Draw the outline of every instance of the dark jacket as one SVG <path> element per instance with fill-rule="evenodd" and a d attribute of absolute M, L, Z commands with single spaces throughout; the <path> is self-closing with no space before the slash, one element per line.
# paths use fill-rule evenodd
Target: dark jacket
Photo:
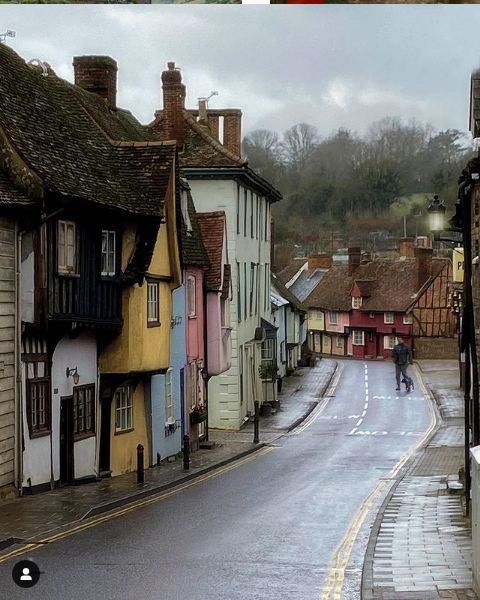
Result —
<path fill-rule="evenodd" d="M 412 364 L 412 355 L 409 347 L 402 343 L 396 345 L 393 351 L 392 356 L 394 362 L 399 365 L 403 365 Z"/>

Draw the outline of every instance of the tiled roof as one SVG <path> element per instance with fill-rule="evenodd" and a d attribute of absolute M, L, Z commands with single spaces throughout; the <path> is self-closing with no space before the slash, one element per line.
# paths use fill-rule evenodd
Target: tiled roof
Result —
<path fill-rule="evenodd" d="M 375 281 L 373 280 L 361 280 L 355 279 L 354 282 L 358 288 L 360 293 L 362 297 L 370 297 L 375 286 Z"/>
<path fill-rule="evenodd" d="M 210 135 L 208 128 L 201 126 L 189 113 L 185 111 L 184 116 L 187 125 L 183 151 L 180 154 L 180 164 L 182 167 L 203 166 L 237 166 L 246 164 L 245 160 L 236 156 Z"/>
<path fill-rule="evenodd" d="M 172 142 L 153 142 L 147 139 L 144 130 L 127 111 L 112 110 L 98 97 L 57 77 L 50 68 L 44 77 L 41 68 L 29 66 L 8 46 L 0 43 L 0 127 L 17 153 L 40 179 L 43 186 L 51 192 L 112 208 L 150 216 L 162 216 L 163 204 L 176 152 L 176 145 Z"/>
<path fill-rule="evenodd" d="M 216 211 L 218 212 L 198 213 L 197 216 L 202 238 L 210 263 L 210 267 L 206 274 L 206 283 L 209 288 L 213 290 L 220 290 L 222 287 L 222 256 L 224 241 L 224 236 L 226 219 L 224 211 Z"/>
<path fill-rule="evenodd" d="M 286 288 L 284 284 L 272 273 L 271 276 L 271 284 L 275 291 L 296 309 L 298 310 L 305 311 L 308 309 L 289 288 Z"/>
<path fill-rule="evenodd" d="M 320 308 L 329 310 L 348 311 L 351 307 L 351 299 L 350 292 L 352 285 L 352 279 L 348 274 L 348 267 L 344 266 L 335 266 L 334 264 L 322 278 L 314 289 L 305 300 L 305 304 L 310 308 Z"/>
<path fill-rule="evenodd" d="M 35 201 L 13 185 L 5 173 L 0 168 L 0 206 L 5 207 L 26 206 L 35 204 Z"/>
<path fill-rule="evenodd" d="M 188 215 L 190 220 L 191 230 L 187 231 L 187 225 L 182 217 L 182 229 L 181 234 L 182 244 L 182 254 L 183 264 L 187 266 L 198 267 L 209 267 L 209 259 L 203 241 L 197 214 L 191 193 L 190 188 L 186 182 L 182 181 L 182 186 L 187 196 Z"/>
<path fill-rule="evenodd" d="M 289 282 L 292 277 L 298 273 L 298 272 L 305 264 L 307 262 L 306 259 L 292 259 L 290 263 L 280 271 L 276 273 L 277 278 L 285 285 Z"/>
<path fill-rule="evenodd" d="M 351 307 L 351 290 L 355 281 L 371 295 L 363 298 L 361 311 L 395 311 L 402 312 L 407 310 L 417 298 L 418 289 L 417 280 L 418 274 L 417 263 L 413 258 L 404 260 L 376 260 L 369 263 L 360 265 L 352 275 L 348 275 L 348 266 L 334 266 L 327 272 L 318 285 L 307 298 L 306 303 L 310 308 L 322 308 L 328 310 L 349 311 Z M 447 259 L 432 259 L 429 275 L 430 281 L 437 277 L 447 263 Z"/>

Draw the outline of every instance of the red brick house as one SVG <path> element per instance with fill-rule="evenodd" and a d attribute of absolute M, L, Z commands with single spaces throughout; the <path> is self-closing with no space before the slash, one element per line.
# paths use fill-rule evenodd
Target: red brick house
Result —
<path fill-rule="evenodd" d="M 332 266 L 305 301 L 310 310 L 322 311 L 325 316 L 320 348 L 309 348 L 317 353 L 342 355 L 363 358 L 390 358 L 397 337 L 401 336 L 421 356 L 426 357 L 431 351 L 432 344 L 438 345 L 440 338 L 449 351 L 455 352 L 455 320 L 448 307 L 449 285 L 451 278 L 451 264 L 449 260 L 433 258 L 431 248 L 415 248 L 408 246 L 409 252 L 397 259 L 362 260 L 359 248 L 349 248 L 349 266 Z M 336 314 L 335 323 L 342 316 L 342 332 L 329 325 L 332 313 Z M 314 332 L 310 339 L 315 339 L 319 332 Z"/>

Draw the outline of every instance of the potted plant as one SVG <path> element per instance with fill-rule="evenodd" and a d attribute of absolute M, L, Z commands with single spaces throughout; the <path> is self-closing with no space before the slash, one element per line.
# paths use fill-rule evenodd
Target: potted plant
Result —
<path fill-rule="evenodd" d="M 194 407 L 190 413 L 190 424 L 198 424 L 203 422 L 207 420 L 207 418 L 208 414 L 206 409 L 203 405 L 199 405 Z"/>

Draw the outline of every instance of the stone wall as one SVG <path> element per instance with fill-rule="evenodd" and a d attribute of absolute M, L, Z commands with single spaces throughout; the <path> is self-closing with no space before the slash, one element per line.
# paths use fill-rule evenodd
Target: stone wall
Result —
<path fill-rule="evenodd" d="M 458 359 L 458 340 L 455 338 L 432 338 L 422 337 L 420 338 L 415 338 L 414 345 L 414 359 Z"/>

